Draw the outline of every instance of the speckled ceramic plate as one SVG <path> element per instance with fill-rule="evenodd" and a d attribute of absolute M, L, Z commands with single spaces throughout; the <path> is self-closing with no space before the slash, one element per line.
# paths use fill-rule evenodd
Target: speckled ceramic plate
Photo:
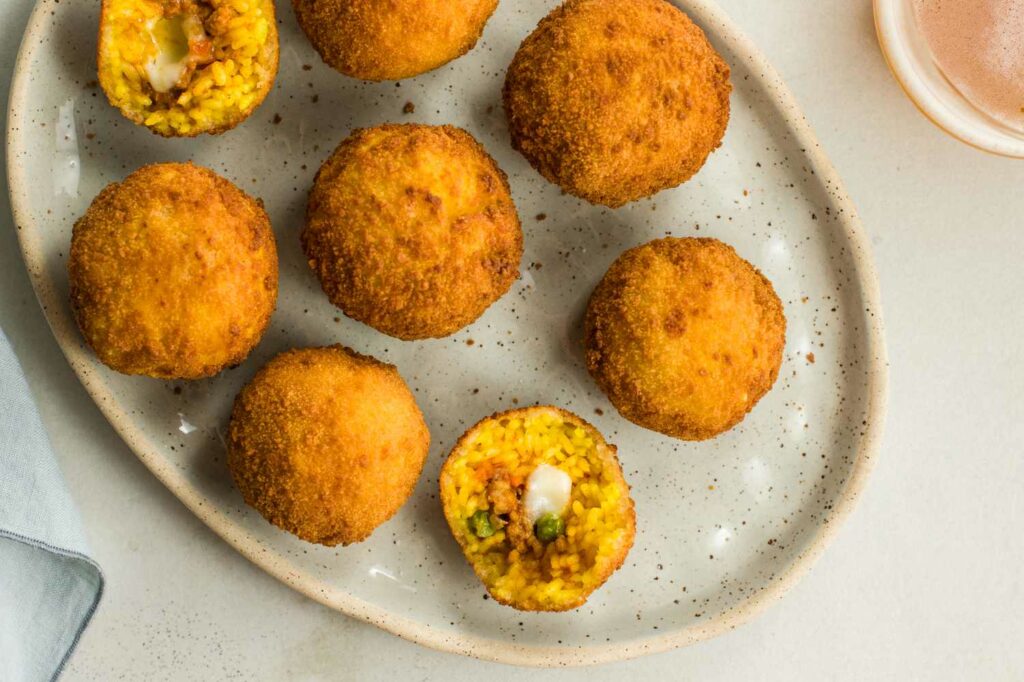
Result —
<path fill-rule="evenodd" d="M 247 557 L 293 588 L 331 607 L 428 646 L 489 659 L 533 665 L 568 665 L 620 659 L 693 643 L 736 627 L 782 595 L 820 554 L 862 489 L 875 454 L 884 413 L 886 365 L 875 275 L 852 205 L 791 96 L 759 52 L 712 2 L 689 0 L 680 3 L 706 30 L 733 69 L 732 120 L 724 144 L 694 181 L 618 210 L 595 207 L 561 194 L 510 148 L 500 100 L 504 71 L 519 43 L 555 2 L 505 0 L 472 53 L 437 71 L 402 83 L 363 84 L 325 68 L 296 26 L 288 3 L 280 3 L 281 67 L 274 90 L 249 121 L 225 135 L 188 140 L 163 140 L 121 118 L 97 87 L 94 61 L 98 3 L 39 0 L 25 36 L 11 94 L 7 153 L 15 218 L 31 278 L 57 339 L 88 391 L 137 455 L 193 512 Z M 507 172 L 524 225 L 526 250 L 519 282 L 476 323 L 448 339 L 405 343 L 346 319 L 328 303 L 301 255 L 298 237 L 308 188 L 321 161 L 351 129 L 387 121 L 453 123 L 471 130 Z M 147 162 L 190 159 L 209 166 L 264 200 L 277 233 L 281 263 L 279 308 L 261 345 L 243 365 L 208 381 L 167 383 L 117 375 L 99 364 L 80 339 L 67 304 L 66 257 L 72 225 L 101 187 Z M 739 427 L 708 443 L 682 443 L 639 428 L 620 418 L 586 374 L 580 346 L 582 312 L 590 291 L 612 260 L 624 249 L 666 234 L 715 236 L 728 242 L 772 279 L 788 316 L 788 344 L 778 384 Z M 361 545 L 332 549 L 306 544 L 276 529 L 244 505 L 225 467 L 223 436 L 233 396 L 263 362 L 285 347 L 340 342 L 396 364 L 414 390 L 434 436 L 431 453 L 414 496 L 398 515 Z M 435 491 L 444 454 L 465 428 L 491 412 L 539 402 L 561 405 L 591 420 L 618 448 L 636 503 L 639 533 L 626 563 L 580 610 L 562 614 L 523 614 L 489 601 L 447 530 Z"/>

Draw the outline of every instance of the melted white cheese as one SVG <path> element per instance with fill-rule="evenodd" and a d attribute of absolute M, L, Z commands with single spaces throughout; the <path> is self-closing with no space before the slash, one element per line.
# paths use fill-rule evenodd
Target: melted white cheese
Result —
<path fill-rule="evenodd" d="M 186 60 L 172 61 L 165 52 L 161 51 L 147 63 L 145 67 L 148 79 L 154 90 L 161 93 L 167 92 L 174 88 L 180 79 L 185 69 Z"/>
<path fill-rule="evenodd" d="M 524 509 L 530 522 L 534 523 L 542 516 L 547 513 L 561 514 L 568 504 L 570 499 L 572 483 L 570 476 L 562 470 L 547 464 L 539 464 L 527 478 L 523 501 Z"/>
<path fill-rule="evenodd" d="M 166 19 L 161 19 L 150 24 L 149 31 L 157 50 L 156 54 L 145 66 L 147 77 L 154 90 L 161 93 L 168 92 L 176 86 L 186 69 L 189 55 L 187 38 L 184 29 L 182 16 Z"/>

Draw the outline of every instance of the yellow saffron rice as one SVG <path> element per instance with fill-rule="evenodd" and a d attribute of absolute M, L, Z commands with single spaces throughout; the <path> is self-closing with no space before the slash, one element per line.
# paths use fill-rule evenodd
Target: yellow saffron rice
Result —
<path fill-rule="evenodd" d="M 277 72 L 278 46 L 273 0 L 103 0 L 98 51 L 99 81 L 109 99 L 127 118 L 165 136 L 188 136 L 225 131 L 246 118 L 265 97 Z"/>
<path fill-rule="evenodd" d="M 449 457 L 440 475 L 440 491 L 447 521 L 468 560 L 492 596 L 498 601 L 524 610 L 560 611 L 577 607 L 621 565 L 635 538 L 635 511 L 613 447 L 606 445 L 599 432 L 580 418 L 554 407 L 536 407 L 508 412 L 485 419 L 465 433 Z M 488 484 L 499 471 L 521 495 L 522 485 L 539 464 L 553 465 L 570 476 L 572 483 L 570 501 L 562 515 L 565 522 L 564 535 L 534 551 L 516 549 L 509 538 L 506 525 L 487 538 L 476 537 L 469 520 L 476 511 L 489 509 Z"/>

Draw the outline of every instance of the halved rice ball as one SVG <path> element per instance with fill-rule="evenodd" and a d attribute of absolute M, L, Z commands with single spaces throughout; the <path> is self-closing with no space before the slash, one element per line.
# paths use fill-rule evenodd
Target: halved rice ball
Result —
<path fill-rule="evenodd" d="M 163 136 L 193 136 L 203 133 L 220 133 L 233 127 L 250 115 L 265 97 L 273 83 L 278 64 L 278 44 L 273 0 L 103 0 L 99 34 L 98 63 L 99 81 L 110 101 L 129 119 Z"/>
<path fill-rule="evenodd" d="M 622 565 L 635 537 L 635 511 L 614 447 L 607 444 L 595 428 L 576 415 L 556 407 L 540 406 L 504 412 L 482 420 L 463 435 L 449 456 L 440 475 L 441 498 L 449 527 L 475 572 L 495 600 L 523 611 L 562 611 L 578 607 Z"/>

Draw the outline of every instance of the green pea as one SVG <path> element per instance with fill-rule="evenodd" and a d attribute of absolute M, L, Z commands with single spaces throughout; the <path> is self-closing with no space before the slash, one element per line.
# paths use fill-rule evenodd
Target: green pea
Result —
<path fill-rule="evenodd" d="M 485 538 L 492 536 L 497 531 L 492 523 L 488 510 L 477 510 L 468 520 L 469 529 L 478 537 Z"/>
<path fill-rule="evenodd" d="M 536 537 L 541 541 L 547 543 L 555 540 L 565 532 L 565 523 L 563 519 L 554 513 L 546 513 L 537 520 L 534 528 Z"/>

